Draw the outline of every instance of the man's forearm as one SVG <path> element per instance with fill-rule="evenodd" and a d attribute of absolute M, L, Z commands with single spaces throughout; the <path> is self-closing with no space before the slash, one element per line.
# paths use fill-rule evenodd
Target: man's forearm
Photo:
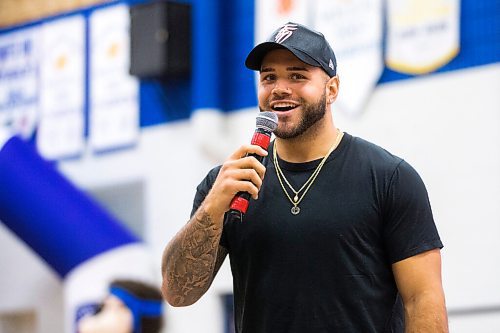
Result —
<path fill-rule="evenodd" d="M 192 218 L 167 246 L 164 252 L 162 262 L 162 267 L 163 283 L 162 287 L 163 295 L 170 304 L 174 306 L 184 306 L 192 304 L 198 300 L 207 290 L 212 282 L 214 269 L 216 262 L 218 248 L 222 230 L 222 221 L 213 221 L 211 216 L 204 210 L 202 206 Z"/>
<path fill-rule="evenodd" d="M 427 296 L 412 300 L 409 304 L 405 304 L 405 333 L 445 333 L 449 332 L 446 308 L 443 296 L 429 295 Z"/>

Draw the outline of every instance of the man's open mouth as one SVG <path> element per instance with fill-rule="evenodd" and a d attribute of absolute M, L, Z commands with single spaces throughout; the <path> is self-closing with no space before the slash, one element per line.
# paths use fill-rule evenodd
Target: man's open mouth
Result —
<path fill-rule="evenodd" d="M 298 105 L 294 103 L 286 102 L 277 102 L 273 104 L 272 103 L 271 109 L 274 111 L 280 112 L 284 112 L 289 111 L 297 107 Z"/>

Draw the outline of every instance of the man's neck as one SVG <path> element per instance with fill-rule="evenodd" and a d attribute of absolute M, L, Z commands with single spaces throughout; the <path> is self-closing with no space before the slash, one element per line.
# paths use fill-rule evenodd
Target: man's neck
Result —
<path fill-rule="evenodd" d="M 338 134 L 340 133 L 332 122 L 326 122 L 322 123 L 317 123 L 301 135 L 295 138 L 289 139 L 276 138 L 277 152 L 280 158 L 286 161 L 297 163 L 312 161 L 324 157 L 336 140 Z"/>

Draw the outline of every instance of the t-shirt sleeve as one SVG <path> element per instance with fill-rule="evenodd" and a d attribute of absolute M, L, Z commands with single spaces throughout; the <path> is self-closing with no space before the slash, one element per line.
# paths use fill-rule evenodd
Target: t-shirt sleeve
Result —
<path fill-rule="evenodd" d="M 190 217 L 192 217 L 195 213 L 201 204 L 204 200 L 214 183 L 220 170 L 220 166 L 218 166 L 209 171 L 209 172 L 196 188 L 196 193 L 193 201 L 193 205 Z"/>
<path fill-rule="evenodd" d="M 401 161 L 395 170 L 389 184 L 384 212 L 385 219 L 384 234 L 386 244 L 391 262 L 394 263 L 407 258 L 432 249 L 443 247 L 434 220 L 426 188 L 422 180 L 416 171 L 406 161 Z"/>

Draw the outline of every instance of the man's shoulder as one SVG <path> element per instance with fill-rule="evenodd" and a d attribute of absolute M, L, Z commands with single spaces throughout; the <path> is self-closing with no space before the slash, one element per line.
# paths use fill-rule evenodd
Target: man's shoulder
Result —
<path fill-rule="evenodd" d="M 215 181 L 222 166 L 223 165 L 218 165 L 214 167 L 206 174 L 206 175 L 200 183 L 197 188 L 198 191 L 203 191 L 208 192 L 208 191 L 212 186 Z"/>
<path fill-rule="evenodd" d="M 376 165 L 380 167 L 384 167 L 393 168 L 400 164 L 403 160 L 402 158 L 393 154 L 389 151 L 379 145 L 357 136 L 350 135 L 350 150 L 355 157 L 357 159 L 361 162 L 365 162 Z"/>
<path fill-rule="evenodd" d="M 216 178 L 222 166 L 223 165 L 218 165 L 214 167 L 208 172 L 207 177 L 212 178 Z"/>

